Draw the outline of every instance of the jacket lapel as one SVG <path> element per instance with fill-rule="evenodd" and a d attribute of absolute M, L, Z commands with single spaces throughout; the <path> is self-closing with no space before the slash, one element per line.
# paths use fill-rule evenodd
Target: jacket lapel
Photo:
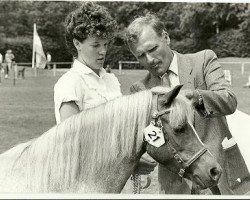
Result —
<path fill-rule="evenodd" d="M 192 75 L 193 70 L 192 66 L 189 60 L 185 55 L 175 52 L 177 56 L 178 70 L 178 72 L 180 84 L 183 84 L 183 89 L 194 89 L 194 80 L 193 73 Z"/>
<path fill-rule="evenodd" d="M 195 89 L 195 81 L 193 65 L 188 57 L 182 54 L 176 53 L 177 54 L 178 72 L 179 76 L 180 84 L 183 84 L 183 89 Z M 204 131 L 200 131 L 204 129 L 204 124 L 203 124 L 196 120 L 198 120 L 200 119 L 198 116 L 199 114 L 193 110 L 193 118 L 194 116 L 193 124 L 195 128 L 198 133 L 200 138 L 203 139 L 204 135 L 202 135 L 200 134 L 205 132 Z"/>

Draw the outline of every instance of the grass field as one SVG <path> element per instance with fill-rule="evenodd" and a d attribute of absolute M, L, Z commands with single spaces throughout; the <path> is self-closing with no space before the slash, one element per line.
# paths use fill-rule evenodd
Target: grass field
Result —
<path fill-rule="evenodd" d="M 9 79 L 1 79 L 0 88 L 0 153 L 10 148 L 19 143 L 25 142 L 40 135 L 50 128 L 55 125 L 53 98 L 53 87 L 57 80 L 66 70 L 58 70 L 55 78 L 52 71 L 46 70 L 38 70 L 38 77 L 34 77 L 32 69 L 26 69 L 26 79 L 17 79 L 15 87 L 13 84 L 13 80 Z M 232 65 L 223 65 L 223 69 L 231 69 L 233 89 L 238 98 L 238 109 L 250 115 L 250 88 L 243 88 L 243 86 L 247 81 L 250 74 L 250 65 L 246 67 L 244 76 L 241 75 L 240 66 L 236 64 Z M 121 84 L 123 94 L 128 94 L 130 85 L 137 80 L 145 76 L 147 72 L 144 70 L 124 70 L 121 76 L 118 74 L 118 70 L 112 70 L 117 76 Z M 142 193 L 157 193 L 157 180 L 156 169 L 152 176 L 153 178 L 152 185 Z M 230 58 L 225 58 L 220 61 L 250 61 L 250 59 Z M 123 192 L 126 193 L 131 191 L 131 184 L 127 184 Z"/>

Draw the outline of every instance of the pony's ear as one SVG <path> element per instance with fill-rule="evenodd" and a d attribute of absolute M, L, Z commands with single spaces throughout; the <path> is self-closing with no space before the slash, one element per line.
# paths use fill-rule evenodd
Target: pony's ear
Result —
<path fill-rule="evenodd" d="M 171 104 L 171 103 L 178 94 L 179 94 L 180 90 L 183 86 L 184 85 L 178 85 L 176 86 L 168 92 L 169 93 L 164 94 L 164 103 L 165 105 L 170 104 Z"/>

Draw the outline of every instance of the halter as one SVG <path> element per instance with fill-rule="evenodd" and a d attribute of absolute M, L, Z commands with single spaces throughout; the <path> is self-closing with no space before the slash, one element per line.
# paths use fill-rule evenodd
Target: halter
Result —
<path fill-rule="evenodd" d="M 186 170 L 189 166 L 193 163 L 207 151 L 208 149 L 204 147 L 200 150 L 186 162 L 183 160 L 174 147 L 171 142 L 170 139 L 171 136 L 168 135 L 168 139 L 167 143 L 173 157 L 177 162 L 180 166 L 180 171 L 179 169 L 178 175 L 181 177 L 183 177 Z M 161 119 L 160 117 L 165 114 L 169 114 L 171 111 L 171 109 L 166 109 L 162 111 L 158 111 L 158 96 L 160 95 L 156 94 L 158 95 L 153 95 L 153 109 L 152 107 L 153 113 L 152 111 L 153 124 L 158 127 L 160 128 L 164 127 L 162 125 Z"/>

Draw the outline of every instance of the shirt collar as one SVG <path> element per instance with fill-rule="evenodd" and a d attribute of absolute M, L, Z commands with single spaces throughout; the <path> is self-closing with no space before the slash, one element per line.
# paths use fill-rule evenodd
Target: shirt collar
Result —
<path fill-rule="evenodd" d="M 178 70 L 177 57 L 175 52 L 173 52 L 173 58 L 169 68 L 169 70 L 176 74 L 178 77 Z"/>
<path fill-rule="evenodd" d="M 98 77 L 101 78 L 106 75 L 106 70 L 103 68 L 100 69 L 100 74 L 99 72 L 100 77 L 90 68 L 84 64 L 79 61 L 80 60 L 74 59 L 73 65 L 72 66 L 72 70 L 73 70 L 81 74 L 87 74 L 85 75 L 93 74 L 93 75 Z"/>

